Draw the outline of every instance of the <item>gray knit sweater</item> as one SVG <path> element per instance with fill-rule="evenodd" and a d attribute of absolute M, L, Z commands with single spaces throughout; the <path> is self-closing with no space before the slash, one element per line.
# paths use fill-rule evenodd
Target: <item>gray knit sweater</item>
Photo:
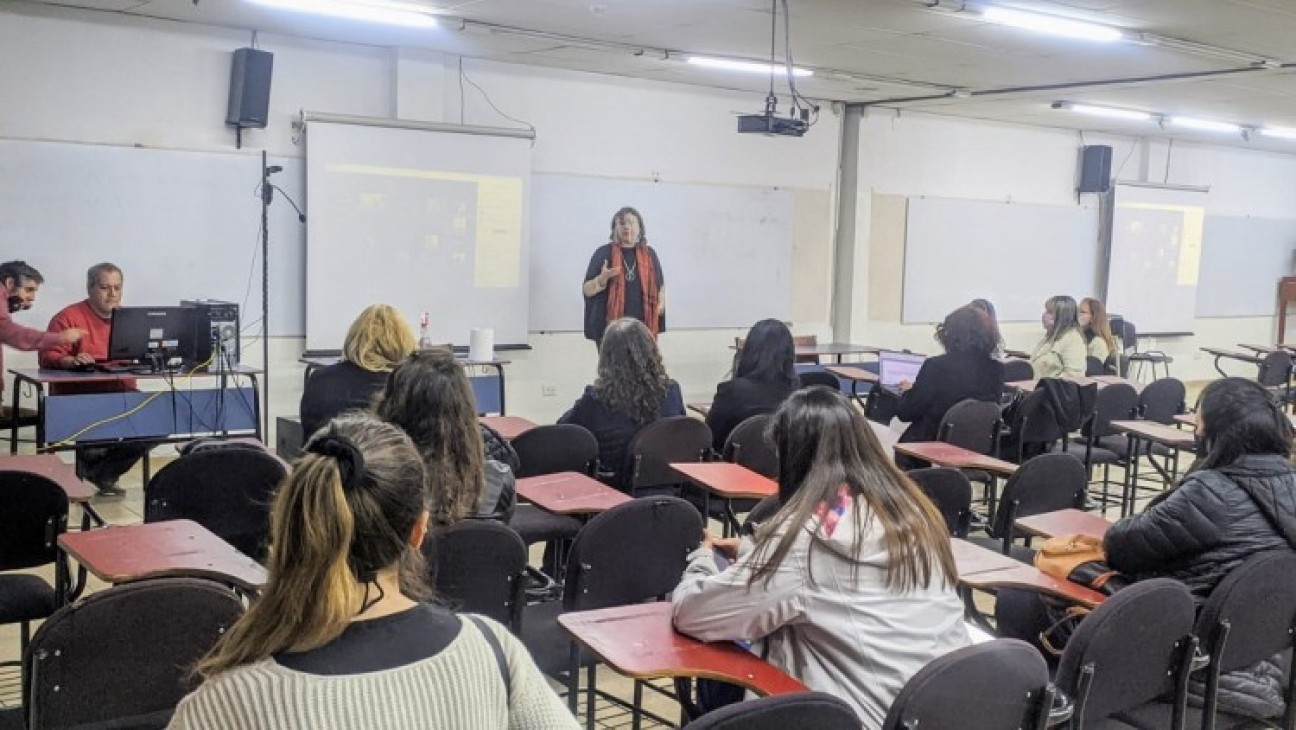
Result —
<path fill-rule="evenodd" d="M 464 621 L 462 630 L 443 651 L 428 659 L 392 669 L 361 674 L 327 676 L 302 673 L 281 666 L 272 659 L 226 671 L 210 679 L 180 703 L 168 728 L 218 728 L 222 730 L 283 730 L 303 728 L 314 730 L 352 730 L 358 728 L 407 729 L 546 729 L 576 730 L 579 726 L 557 695 L 553 692 L 521 643 L 499 624 L 484 618 L 501 643 L 510 673 L 511 694 L 507 691 L 492 649 L 473 621 Z"/>

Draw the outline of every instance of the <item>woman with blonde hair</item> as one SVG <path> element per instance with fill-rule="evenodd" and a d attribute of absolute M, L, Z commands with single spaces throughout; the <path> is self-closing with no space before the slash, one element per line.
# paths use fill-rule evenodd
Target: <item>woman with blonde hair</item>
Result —
<path fill-rule="evenodd" d="M 315 369 L 305 384 L 300 404 L 300 416 L 304 435 L 308 437 L 335 416 L 349 410 L 365 410 L 371 406 L 374 396 L 383 386 L 389 372 L 415 350 L 416 342 L 411 328 L 399 311 L 387 304 L 374 304 L 364 309 L 351 325 L 344 341 L 342 360 L 335 364 Z"/>
<path fill-rule="evenodd" d="M 249 730 L 361 728 L 576 728 L 575 721 L 552 691 L 520 642 L 494 621 L 471 615 L 460 616 L 422 601 L 420 549 L 428 529 L 423 469 L 416 450 L 401 430 L 364 413 L 339 417 L 315 434 L 276 495 L 271 514 L 271 543 L 267 582 L 262 593 L 197 668 L 206 682 L 179 704 L 169 727 Z"/>
<path fill-rule="evenodd" d="M 1078 321 L 1087 344 L 1087 354 L 1107 366 L 1111 363 L 1112 359 L 1119 351 L 1104 304 L 1100 300 L 1093 298 L 1083 298 L 1079 304 Z"/>

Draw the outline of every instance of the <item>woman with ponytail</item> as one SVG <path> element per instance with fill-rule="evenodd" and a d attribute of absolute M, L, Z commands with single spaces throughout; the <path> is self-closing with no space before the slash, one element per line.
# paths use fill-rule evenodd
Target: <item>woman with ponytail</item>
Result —
<path fill-rule="evenodd" d="M 428 531 L 423 464 L 408 437 L 398 428 L 363 414 L 339 417 L 315 434 L 276 495 L 271 514 L 271 545 L 265 590 L 196 669 L 206 682 L 179 704 L 169 727 L 268 730 L 280 728 L 575 728 L 576 722 L 549 687 L 521 644 L 500 625 L 478 616 L 459 616 L 420 600 L 429 597 L 421 584 L 420 547 Z"/>

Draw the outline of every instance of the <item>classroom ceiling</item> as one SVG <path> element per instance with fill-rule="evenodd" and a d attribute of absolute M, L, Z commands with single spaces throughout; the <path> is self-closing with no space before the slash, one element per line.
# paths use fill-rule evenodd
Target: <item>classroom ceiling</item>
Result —
<path fill-rule="evenodd" d="M 1082 102 L 1261 126 L 1296 126 L 1296 0 L 789 0 L 791 49 L 797 65 L 814 69 L 814 77 L 797 80 L 800 93 L 810 98 L 866 104 L 876 109 L 913 109 L 954 116 L 1134 135 L 1160 135 L 1296 153 L 1296 141 L 1162 129 L 1156 123 L 1101 119 L 1050 108 L 1054 101 Z M 752 92 L 749 112 L 760 109 L 769 78 L 694 67 L 684 62 L 691 53 L 761 61 L 770 57 L 771 0 L 412 0 L 440 16 L 440 27 L 424 30 L 400 29 L 282 11 L 243 0 L 38 0 L 46 4 L 85 7 L 125 14 L 374 45 L 430 49 L 477 58 L 621 75 Z M 988 23 L 972 10 L 991 3 L 1117 26 L 1142 40 L 1103 44 L 1047 36 Z M 780 78 L 777 89 L 786 109 L 786 82 Z"/>

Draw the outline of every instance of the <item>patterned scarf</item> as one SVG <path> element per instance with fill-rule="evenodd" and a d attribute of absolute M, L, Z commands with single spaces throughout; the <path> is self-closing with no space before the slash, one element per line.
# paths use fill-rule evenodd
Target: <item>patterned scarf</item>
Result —
<path fill-rule="evenodd" d="M 659 294 L 649 246 L 645 242 L 634 246 L 637 281 L 631 284 L 640 286 L 642 293 L 644 323 L 655 339 L 659 333 L 660 318 L 658 314 Z M 614 269 L 622 268 L 622 274 L 608 282 L 607 321 L 609 323 L 624 316 L 627 283 L 623 257 L 624 247 L 614 241 L 609 266 Z"/>

